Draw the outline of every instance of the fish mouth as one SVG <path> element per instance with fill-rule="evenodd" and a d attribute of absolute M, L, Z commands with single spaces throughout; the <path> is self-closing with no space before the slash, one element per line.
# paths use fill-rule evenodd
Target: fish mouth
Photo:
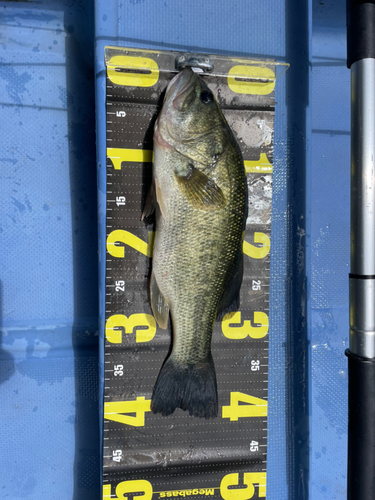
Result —
<path fill-rule="evenodd" d="M 155 123 L 154 132 L 154 141 L 160 146 L 168 149 L 172 149 L 178 141 L 177 140 L 170 129 L 170 116 L 173 108 L 179 111 L 183 111 L 188 108 L 183 104 L 189 100 L 189 96 L 192 95 L 195 87 L 194 82 L 197 77 L 191 68 L 186 68 L 177 74 L 170 82 L 167 87 L 162 110 Z"/>
<path fill-rule="evenodd" d="M 193 70 L 190 68 L 186 68 L 177 74 L 170 82 L 166 90 L 166 94 L 164 100 L 165 104 L 169 99 L 174 103 L 175 99 L 186 93 L 193 85 L 194 81 L 197 77 Z"/>

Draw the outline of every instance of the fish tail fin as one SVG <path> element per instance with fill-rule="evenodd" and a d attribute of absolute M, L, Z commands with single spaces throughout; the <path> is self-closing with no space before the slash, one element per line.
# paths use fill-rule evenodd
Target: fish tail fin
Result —
<path fill-rule="evenodd" d="M 218 413 L 218 401 L 216 375 L 212 355 L 210 353 L 206 360 L 197 364 L 181 364 L 171 355 L 166 361 L 161 369 L 153 391 L 151 406 L 152 413 L 160 413 L 165 416 L 172 414 L 176 408 L 180 408 L 185 411 L 189 411 L 190 415 L 207 419 L 216 417 Z"/>

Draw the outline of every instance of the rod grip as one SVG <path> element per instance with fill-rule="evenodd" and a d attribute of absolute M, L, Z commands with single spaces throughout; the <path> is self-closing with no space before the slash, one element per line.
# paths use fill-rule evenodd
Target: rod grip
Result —
<path fill-rule="evenodd" d="M 349 364 L 349 412 L 348 435 L 348 474 L 347 483 L 348 489 L 347 500 L 375 500 L 375 359 L 362 358 L 352 353 L 348 350 L 344 353 L 348 356 Z"/>
<path fill-rule="evenodd" d="M 364 58 L 375 58 L 375 0 L 347 0 L 347 65 L 349 69 L 353 63 Z"/>

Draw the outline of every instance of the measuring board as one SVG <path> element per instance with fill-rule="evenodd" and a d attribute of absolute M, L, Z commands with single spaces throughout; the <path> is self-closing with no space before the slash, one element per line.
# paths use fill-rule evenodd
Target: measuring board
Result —
<path fill-rule="evenodd" d="M 176 58 L 181 57 L 180 53 L 107 47 L 105 51 L 107 75 L 107 175 L 105 348 L 103 499 L 140 497 L 145 500 L 176 497 L 216 498 L 244 500 L 266 497 L 267 409 L 269 311 L 269 290 L 275 67 L 275 63 L 208 55 L 212 71 L 203 71 L 202 76 L 213 92 L 241 148 L 245 164 L 249 194 L 249 210 L 243 247 L 244 257 L 244 274 L 240 297 L 240 310 L 215 323 L 212 338 L 212 352 L 216 369 L 219 400 L 218 418 L 208 420 L 196 418 L 179 409 L 167 417 L 151 413 L 150 408 L 152 390 L 171 343 L 171 331 L 159 328 L 154 320 L 148 299 L 148 280 L 151 268 L 154 227 L 140 220 L 152 173 L 153 127 L 161 106 L 164 89 L 176 73 Z"/>

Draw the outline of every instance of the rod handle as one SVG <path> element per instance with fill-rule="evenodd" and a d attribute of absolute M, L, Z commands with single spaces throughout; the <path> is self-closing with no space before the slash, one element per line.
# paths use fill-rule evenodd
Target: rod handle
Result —
<path fill-rule="evenodd" d="M 347 500 L 375 500 L 375 359 L 362 358 L 352 353 L 348 349 L 344 352 L 348 356 L 349 364 L 349 412 L 348 435 L 348 455 Z"/>
<path fill-rule="evenodd" d="M 364 58 L 375 58 L 375 0 L 347 0 L 347 65 L 349 69 L 353 63 Z"/>

